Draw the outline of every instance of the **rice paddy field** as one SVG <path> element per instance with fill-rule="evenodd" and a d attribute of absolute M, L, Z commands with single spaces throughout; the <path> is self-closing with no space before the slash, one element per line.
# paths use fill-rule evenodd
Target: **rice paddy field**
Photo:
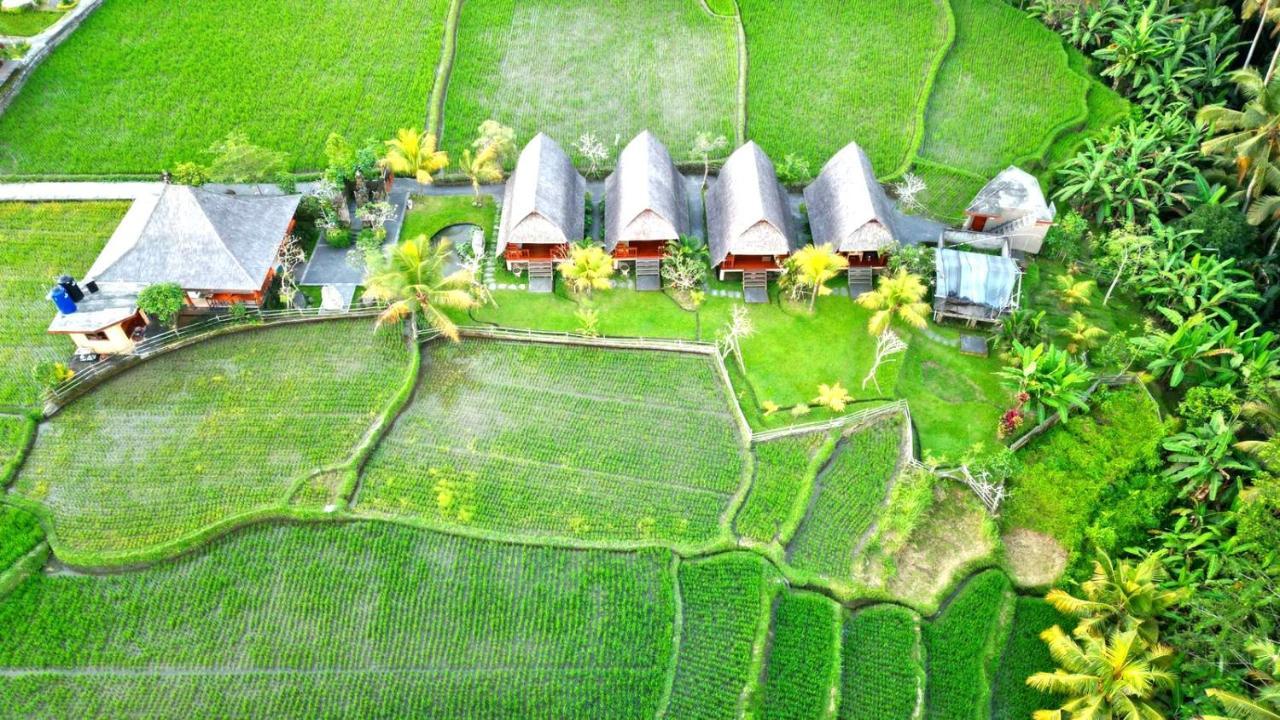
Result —
<path fill-rule="evenodd" d="M 174 542 L 242 516 L 282 506 L 293 486 L 314 471 L 343 461 L 404 380 L 409 355 L 396 333 L 375 334 L 367 321 L 336 321 L 281 327 L 230 335 L 153 359 L 99 387 L 40 425 L 35 444 L 13 483 L 13 491 L 48 514 L 53 545 L 61 558 L 95 564 Z"/>
<path fill-rule="evenodd" d="M 433 527 L 505 533 L 516 537 L 604 542 L 660 541 L 680 545 L 707 545 L 727 534 L 725 514 L 744 480 L 745 449 L 713 362 L 700 355 L 472 340 L 461 345 L 435 344 L 427 350 L 417 393 L 365 467 L 356 509 L 362 513 L 409 517 Z"/>
<path fill-rule="evenodd" d="M 330 132 L 340 132 L 361 143 L 366 137 L 390 138 L 398 127 L 422 126 L 439 56 L 447 0 L 373 0 L 356 4 L 316 5 L 305 0 L 262 3 L 249 0 L 197 3 L 178 13 L 164 0 L 110 0 L 97 9 L 40 67 L 0 119 L 0 174 L 55 175 L 153 174 L 184 161 L 207 160 L 206 150 L 232 131 L 242 131 L 256 144 L 287 153 L 294 168 L 315 170 L 323 167 L 323 145 Z"/>
<path fill-rule="evenodd" d="M 793 152 L 808 161 L 814 173 L 849 141 L 857 141 L 867 152 L 877 173 L 883 177 L 900 174 L 914 157 L 921 138 L 924 112 L 936 71 L 947 51 L 952 33 L 950 12 L 944 0 L 871 0 L 859 3 L 834 0 L 741 0 L 741 9 L 749 56 L 748 91 L 748 131 L 776 161 Z"/>
<path fill-rule="evenodd" d="M 56 311 L 46 295 L 56 278 L 65 273 L 79 277 L 89 266 L 108 240 L 128 208 L 128 203 L 111 202 L 55 203 L 0 202 L 0 306 L 5 310 L 0 313 L 0 408 L 30 408 L 39 401 L 40 390 L 32 375 L 35 365 L 45 361 L 67 361 L 74 347 L 67 337 L 46 334 L 46 330 Z"/>
<path fill-rule="evenodd" d="M 346 523 L 303 526 L 260 526 L 221 541 L 194 556 L 138 572 L 109 576 L 35 575 L 0 603 L 0 705 L 15 716 L 74 717 L 108 716 L 305 717 L 368 717 L 407 713 L 422 717 L 531 718 L 654 718 L 671 661 L 676 612 L 671 559 L 667 552 L 614 553 L 521 547 L 448 536 L 384 524 Z"/>
<path fill-rule="evenodd" d="M 641 3 L 616 0 L 483 0 L 464 3 L 458 33 L 458 51 L 451 75 L 443 130 L 446 146 L 455 152 L 468 145 L 482 121 L 492 118 L 514 128 L 521 145 L 541 130 L 559 142 L 566 150 L 583 134 L 590 132 L 610 146 L 613 157 L 634 135 L 647 128 L 663 140 L 677 160 L 686 158 L 695 135 L 703 131 L 733 139 L 737 101 L 738 53 L 736 23 L 710 14 L 695 0 L 651 0 Z"/>
<path fill-rule="evenodd" d="M 902 419 L 895 417 L 877 422 L 852 434 L 838 445 L 831 461 L 817 477 L 804 519 L 787 549 L 788 561 L 800 570 L 836 581 L 852 581 L 854 564 L 886 502 L 902 453 L 904 439 Z"/>

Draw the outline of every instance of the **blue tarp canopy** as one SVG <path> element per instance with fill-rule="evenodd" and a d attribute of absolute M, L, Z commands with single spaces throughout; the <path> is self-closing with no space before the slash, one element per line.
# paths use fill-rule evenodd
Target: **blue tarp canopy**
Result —
<path fill-rule="evenodd" d="M 937 255 L 937 292 L 948 299 L 981 305 L 997 310 L 1003 310 L 1011 306 L 1020 271 L 1012 258 L 946 249 L 940 249 Z"/>

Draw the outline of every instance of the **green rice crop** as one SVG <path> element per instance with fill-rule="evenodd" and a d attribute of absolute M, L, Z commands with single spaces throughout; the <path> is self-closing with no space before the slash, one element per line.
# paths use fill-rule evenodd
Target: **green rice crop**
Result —
<path fill-rule="evenodd" d="M 757 680 L 756 659 L 768 627 L 769 613 L 777 576 L 772 567 L 760 556 L 744 553 L 727 553 L 709 559 L 681 563 L 679 573 L 682 614 L 679 649 L 670 701 L 663 716 L 672 720 L 722 720 L 740 716 L 745 693 Z"/>
<path fill-rule="evenodd" d="M 1084 122 L 1087 112 L 1085 98 L 1089 82 L 1069 66 L 1067 54 L 1059 36 L 1015 7 L 999 0 L 951 0 L 956 26 L 955 41 L 937 77 L 926 115 L 926 132 L 921 154 L 927 160 L 987 176 L 1014 162 L 1039 161 L 1055 135 L 1069 127 Z"/>
<path fill-rule="evenodd" d="M 320 5 L 304 0 L 222 0 L 216 3 L 192 3 L 178 12 L 165 0 L 114 0 L 102 4 L 39 68 L 0 120 L 1 173 L 46 174 L 152 173 L 184 161 L 205 159 L 205 150 L 232 131 L 244 131 L 253 142 L 289 154 L 296 169 L 322 169 L 324 141 L 330 132 L 342 132 L 357 142 L 392 136 L 398 127 L 422 126 L 439 56 L 447 0 L 386 0 Z"/>
<path fill-rule="evenodd" d="M 773 631 L 763 687 L 763 701 L 759 717 L 766 719 L 811 720 L 834 717 L 840 676 L 841 622 L 841 608 L 833 600 L 813 593 L 785 592 L 780 595 L 775 606 Z"/>
<path fill-rule="evenodd" d="M 46 330 L 56 311 L 46 294 L 58 276 L 68 272 L 78 278 L 88 269 L 126 212 L 129 204 L 112 202 L 56 203 L 0 202 L 0 305 L 4 310 L 0 315 L 0 406 L 30 407 L 39 400 L 39 389 L 32 377 L 32 371 L 39 361 L 67 361 L 75 348 L 66 336 L 46 334 Z"/>
<path fill-rule="evenodd" d="M 899 459 L 902 440 L 902 419 L 895 416 L 891 419 L 879 421 L 852 434 L 838 446 L 828 466 L 818 477 L 808 513 L 788 548 L 788 561 L 798 569 L 838 581 L 851 579 L 855 555 L 881 511 Z"/>
<path fill-rule="evenodd" d="M 989 716 L 991 686 L 994 680 L 993 666 L 1003 642 L 1002 625 L 1011 596 L 1009 580 L 1002 572 L 991 570 L 971 578 L 936 619 L 925 626 L 924 635 L 928 668 L 927 709 L 925 717 L 929 720 L 980 720 Z"/>
<path fill-rule="evenodd" d="M 803 511 L 803 503 L 807 501 L 807 495 L 804 491 L 812 479 L 811 465 L 827 443 L 826 432 L 788 437 L 755 445 L 754 476 L 749 494 L 735 521 L 736 530 L 740 536 L 762 543 L 769 543 L 777 537 L 792 516 Z"/>
<path fill-rule="evenodd" d="M 912 171 L 926 183 L 926 188 L 921 194 L 919 199 L 924 210 L 930 215 L 939 219 L 959 224 L 964 220 L 965 210 L 990 178 L 964 170 L 925 160 L 918 160 Z"/>
<path fill-rule="evenodd" d="M 356 508 L 365 514 L 409 516 L 438 528 L 471 528 L 529 538 L 557 538 L 575 541 L 662 541 L 674 544 L 707 544 L 725 533 L 721 518 L 742 481 L 745 452 L 722 384 L 711 360 L 697 355 L 553 345 L 469 340 L 459 345 L 435 344 L 426 350 L 418 392 L 368 462 Z"/>
<path fill-rule="evenodd" d="M 876 605 L 854 613 L 845 620 L 843 631 L 841 697 L 838 717 L 842 720 L 914 720 L 923 696 L 925 679 L 920 642 L 920 620 L 918 615 L 903 607 L 892 605 Z"/>
<path fill-rule="evenodd" d="M 514 128 L 521 144 L 544 131 L 576 157 L 571 145 L 583 134 L 591 132 L 616 152 L 635 135 L 646 128 L 658 135 L 678 160 L 686 158 L 695 135 L 703 131 L 734 138 L 738 54 L 735 22 L 710 15 L 697 0 L 648 0 L 642 3 L 618 0 L 487 0 L 464 3 L 459 24 L 458 48 L 445 107 L 444 137 L 448 148 L 456 153 L 471 141 L 482 121 L 492 118 Z"/>
<path fill-rule="evenodd" d="M 814 172 L 849 141 L 856 141 L 868 152 L 878 176 L 898 174 L 917 149 L 922 115 L 937 66 L 950 40 L 950 20 L 945 3 L 933 0 L 740 0 L 749 56 L 748 91 L 748 133 L 779 161 L 790 152 L 807 159 Z"/>
<path fill-rule="evenodd" d="M 1041 598 L 1017 597 L 1013 626 L 1003 652 L 994 687 L 993 720 L 1022 720 L 1029 717 L 1037 710 L 1054 708 L 1061 704 L 1062 698 L 1033 689 L 1026 684 L 1026 678 L 1037 672 L 1051 672 L 1055 667 L 1046 645 L 1039 637 L 1039 633 L 1056 624 L 1069 631 L 1074 625 L 1073 619 L 1060 613 Z"/>
<path fill-rule="evenodd" d="M 35 548 L 43 540 L 43 533 L 35 516 L 12 506 L 0 505 L 0 574 L 7 570 L 18 560 Z"/>
<path fill-rule="evenodd" d="M 397 332 L 374 334 L 370 320 L 320 322 L 243 332 L 211 340 L 151 360 L 107 382 L 44 423 L 14 486 L 18 493 L 42 504 L 51 512 L 54 550 L 65 559 L 72 555 L 89 564 L 174 541 L 245 513 L 269 509 L 283 502 L 294 483 L 319 468 L 343 461 L 403 381 L 409 355 Z"/>
<path fill-rule="evenodd" d="M 219 717 L 652 718 L 657 711 L 672 661 L 676 608 L 672 556 L 663 550 L 622 553 L 524 547 L 449 536 L 390 524 L 338 523 L 297 526 L 257 526 L 222 540 L 194 555 L 137 572 L 99 576 L 34 574 L 0 606 L 0 704 L 5 715 L 57 717 Z"/>

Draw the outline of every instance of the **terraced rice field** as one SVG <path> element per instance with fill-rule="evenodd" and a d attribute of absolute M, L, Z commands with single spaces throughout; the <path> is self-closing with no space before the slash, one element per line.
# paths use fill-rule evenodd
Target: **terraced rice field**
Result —
<path fill-rule="evenodd" d="M 41 425 L 36 442 L 14 484 L 17 494 L 44 507 L 51 517 L 55 548 L 63 559 L 77 558 L 89 564 L 171 542 L 241 515 L 281 506 L 294 484 L 318 469 L 343 461 L 404 380 L 409 355 L 397 332 L 374 334 L 368 320 L 325 322 L 266 329 L 222 337 L 154 359 L 107 382 Z"/>
<path fill-rule="evenodd" d="M 793 436 L 757 444 L 753 449 L 755 458 L 753 479 L 751 489 L 735 521 L 735 529 L 740 536 L 759 543 L 768 543 L 777 539 L 785 541 L 787 532 L 793 532 L 805 509 L 804 504 L 818 465 L 829 456 L 833 445 L 825 432 L 805 435 Z"/>
<path fill-rule="evenodd" d="M 807 159 L 814 173 L 849 141 L 856 141 L 868 152 L 877 173 L 883 178 L 900 173 L 913 158 L 920 141 L 924 111 L 935 72 L 951 41 L 951 17 L 943 0 L 741 0 L 749 58 L 748 91 L 748 133 L 779 161 L 789 152 Z"/>
<path fill-rule="evenodd" d="M 38 203 L 0 202 L 0 305 L 4 310 L 0 315 L 0 406 L 30 407 L 38 403 L 40 391 L 32 376 L 33 368 L 42 361 L 67 361 L 74 347 L 67 337 L 49 335 L 45 332 L 56 311 L 46 295 L 56 278 L 67 272 L 78 277 L 86 270 L 108 240 L 128 208 L 128 203 Z"/>
<path fill-rule="evenodd" d="M 553 550 L 489 543 L 382 524 L 348 523 L 304 526 L 257 527 L 219 542 L 196 556 L 138 572 L 110 576 L 35 575 L 0 604 L 0 707 L 13 716 L 369 717 L 407 714 L 422 717 L 527 718 L 653 718 L 663 693 L 672 656 L 676 611 L 670 553 L 656 550 L 633 553 Z"/>
<path fill-rule="evenodd" d="M 648 128 L 665 142 L 677 160 L 685 159 L 695 135 L 702 131 L 734 137 L 738 52 L 735 23 L 707 13 L 696 0 L 648 0 L 642 3 L 615 0 L 484 0 L 464 4 L 458 35 L 458 52 L 450 79 L 443 134 L 448 148 L 456 152 L 467 145 L 482 121 L 492 118 L 514 128 L 521 145 L 541 130 L 574 154 L 570 146 L 584 133 L 593 133 L 616 152 L 637 133 Z"/>
<path fill-rule="evenodd" d="M 774 621 L 762 691 L 761 718 L 825 718 L 831 716 L 836 707 L 840 674 L 841 614 L 839 605 L 824 596 L 808 593 L 787 592 L 780 595 L 774 609 Z"/>
<path fill-rule="evenodd" d="M 671 696 L 664 717 L 685 720 L 717 720 L 739 716 L 744 707 L 748 688 L 757 684 L 769 622 L 769 611 L 776 588 L 777 574 L 761 557 L 735 552 L 704 560 L 682 563 L 679 571 L 683 616 L 678 657 Z"/>
<path fill-rule="evenodd" d="M 852 579 L 855 557 L 884 506 L 900 458 L 903 439 L 902 420 L 896 415 L 853 433 L 838 446 L 829 465 L 818 477 L 806 517 L 788 548 L 788 561 L 798 569 L 830 580 L 847 582 Z"/>
<path fill-rule="evenodd" d="M 471 340 L 461 345 L 432 345 L 426 352 L 418 392 L 367 464 L 355 509 L 365 514 L 406 517 L 433 527 L 502 533 L 506 536 L 597 542 L 659 541 L 683 546 L 707 544 L 727 533 L 725 513 L 743 481 L 745 451 L 713 362 L 700 355 Z"/>
<path fill-rule="evenodd" d="M 995 672 L 1004 643 L 1012 608 L 1009 580 L 999 571 L 989 571 L 971 579 L 938 618 L 925 627 L 924 636 L 928 664 L 927 707 L 926 717 L 939 720 L 967 720 L 988 716 Z"/>
<path fill-rule="evenodd" d="M 1085 123 L 1090 113 L 1086 100 L 1090 82 L 1071 68 L 1066 50 L 1053 32 L 1012 6 L 997 0 L 950 0 L 956 23 L 956 40 L 938 74 L 926 115 L 924 142 L 919 155 L 929 162 L 958 170 L 950 181 L 934 167 L 924 177 L 939 183 L 954 182 L 966 172 L 987 178 L 1010 164 L 1030 164 L 1040 161 L 1059 132 Z M 940 191 L 929 199 L 939 203 Z"/>
<path fill-rule="evenodd" d="M 871 607 L 846 616 L 843 628 L 841 698 L 838 717 L 842 720 L 913 720 L 922 704 L 926 679 L 920 635 L 920 617 L 903 607 L 885 605 Z"/>
<path fill-rule="evenodd" d="M 323 169 L 323 143 L 330 132 L 341 132 L 356 140 L 391 137 L 398 127 L 422 126 L 440 52 L 447 0 L 375 0 L 318 6 L 306 0 L 267 2 L 239 0 L 191 4 L 178 13 L 165 0 L 113 0 L 103 3 L 36 71 L 0 121 L 0 174 L 56 174 L 156 173 L 183 161 L 207 160 L 206 149 L 232 131 L 243 131 L 254 143 L 288 153 L 295 169 Z"/>

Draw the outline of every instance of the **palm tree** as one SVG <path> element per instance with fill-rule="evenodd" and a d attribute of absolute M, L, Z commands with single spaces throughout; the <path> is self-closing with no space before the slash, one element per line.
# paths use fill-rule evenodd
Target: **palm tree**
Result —
<path fill-rule="evenodd" d="M 1070 306 L 1091 304 L 1091 293 L 1096 284 L 1093 280 L 1085 280 L 1077 281 L 1073 272 L 1057 277 L 1058 293 L 1063 302 Z"/>
<path fill-rule="evenodd" d="M 1100 549 L 1095 559 L 1093 576 L 1080 585 L 1084 598 L 1078 598 L 1060 589 L 1052 589 L 1044 599 L 1061 612 L 1081 618 L 1074 634 L 1102 637 L 1115 632 L 1136 632 L 1143 641 L 1154 645 L 1159 639 L 1159 618 L 1169 609 L 1185 597 L 1184 591 L 1161 590 L 1160 584 L 1166 576 L 1163 553 L 1152 553 L 1136 565 L 1128 561 L 1117 562 Z"/>
<path fill-rule="evenodd" d="M 1241 110 L 1229 109 L 1222 105 L 1205 106 L 1197 114 L 1197 122 L 1208 125 L 1216 136 L 1202 143 L 1201 150 L 1204 155 L 1231 155 L 1238 170 L 1238 182 L 1243 183 L 1248 178 L 1244 202 L 1246 211 L 1250 202 L 1267 187 L 1280 188 L 1280 112 L 1280 88 L 1263 79 L 1256 70 L 1250 68 L 1232 73 L 1231 77 L 1247 101 Z"/>
<path fill-rule="evenodd" d="M 559 271 L 574 293 L 583 293 L 589 296 L 594 289 L 606 290 L 611 287 L 610 279 L 614 272 L 613 258 L 598 245 L 582 243 L 572 247 L 566 260 L 559 264 Z"/>
<path fill-rule="evenodd" d="M 1069 317 L 1067 325 L 1059 334 L 1067 340 L 1067 349 L 1071 354 L 1083 356 L 1096 347 L 1101 339 L 1109 334 L 1104 330 L 1091 324 L 1081 312 L 1077 311 Z"/>
<path fill-rule="evenodd" d="M 504 171 L 496 150 L 491 147 L 473 153 L 470 149 L 464 149 L 460 161 L 460 165 L 463 172 L 471 181 L 474 195 L 474 205 L 480 208 L 483 204 L 483 198 L 481 192 L 481 184 L 502 182 L 504 175 Z"/>
<path fill-rule="evenodd" d="M 852 398 L 848 392 L 841 383 L 837 382 L 831 385 L 825 384 L 819 384 L 818 397 L 813 400 L 814 404 L 827 408 L 838 413 L 843 412 Z"/>
<path fill-rule="evenodd" d="M 871 335 L 878 336 L 888 329 L 895 316 L 913 327 L 922 328 L 926 325 L 929 306 L 923 300 L 928 290 L 918 275 L 910 274 L 904 269 L 899 269 L 893 276 L 881 276 L 877 289 L 862 294 L 856 299 L 859 305 L 874 312 L 868 324 L 868 330 Z"/>
<path fill-rule="evenodd" d="M 422 315 L 428 324 L 455 342 L 460 338 L 457 327 L 443 309 L 468 310 L 479 304 L 472 291 L 474 277 L 470 270 L 462 268 L 450 273 L 446 273 L 450 252 L 450 243 L 445 239 L 433 246 L 427 236 L 421 235 L 416 238 L 404 241 L 388 252 L 371 259 L 364 282 L 366 287 L 365 296 L 386 305 L 378 319 L 378 325 Z"/>
<path fill-rule="evenodd" d="M 1158 691 L 1172 687 L 1176 677 L 1167 669 L 1172 660 L 1172 650 L 1166 646 L 1145 644 L 1136 631 L 1116 631 L 1104 636 L 1087 635 L 1079 640 L 1074 639 L 1056 625 L 1041 634 L 1053 659 L 1060 667 L 1052 673 L 1038 672 L 1027 679 L 1027 685 L 1043 692 L 1071 696 L 1057 711 L 1039 710 L 1033 714 L 1034 720 L 1064 720 L 1071 718 L 1094 720 L 1164 720 L 1164 716 L 1153 701 Z"/>
<path fill-rule="evenodd" d="M 425 132 L 420 133 L 415 129 L 402 128 L 397 133 L 396 138 L 386 141 L 387 153 L 382 163 L 394 173 L 400 175 L 413 175 L 420 184 L 432 184 L 432 175 L 450 165 L 448 153 L 438 149 L 437 138 L 434 134 Z"/>
<path fill-rule="evenodd" d="M 1262 32 L 1267 23 L 1275 24 L 1280 17 L 1280 8 L 1273 8 L 1270 0 L 1244 0 L 1241 9 L 1241 20 L 1247 20 L 1258 14 L 1258 24 L 1251 42 L 1245 59 L 1242 65 L 1242 69 L 1250 67 L 1258 43 Z"/>
<path fill-rule="evenodd" d="M 832 245 L 824 244 L 819 246 L 808 245 L 791 255 L 786 262 L 786 272 L 791 275 L 797 286 L 808 290 L 810 294 L 809 310 L 814 311 L 817 296 L 831 294 L 831 289 L 824 284 L 836 276 L 840 271 L 848 267 L 848 260 L 835 251 Z"/>
<path fill-rule="evenodd" d="M 1280 720 L 1280 646 L 1269 640 L 1256 640 L 1248 644 L 1247 649 L 1254 658 L 1254 666 L 1250 674 L 1259 689 L 1255 698 L 1251 699 L 1238 694 L 1216 689 L 1207 689 L 1206 694 L 1217 700 L 1229 712 L 1228 716 L 1203 716 L 1203 720 Z"/>

